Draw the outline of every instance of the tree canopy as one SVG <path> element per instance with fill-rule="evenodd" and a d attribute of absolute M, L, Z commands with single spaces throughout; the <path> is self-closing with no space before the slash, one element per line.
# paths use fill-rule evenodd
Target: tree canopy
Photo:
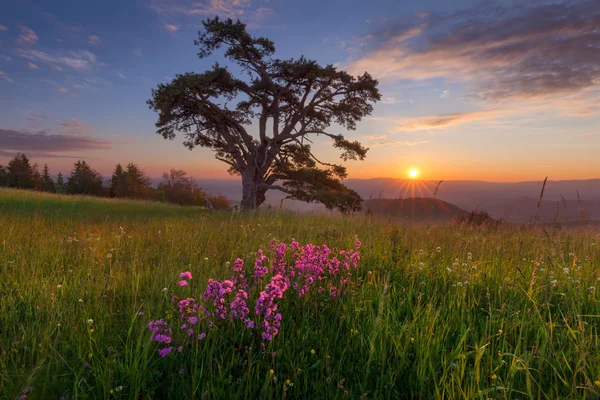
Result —
<path fill-rule="evenodd" d="M 372 112 L 374 103 L 381 99 L 376 82 L 368 73 L 355 77 L 331 65 L 323 66 L 302 56 L 297 59 L 282 60 L 275 57 L 275 44 L 267 38 L 251 36 L 242 22 L 229 19 L 220 21 L 219 17 L 202 22 L 204 27 L 195 43 L 200 58 L 210 57 L 216 49 L 225 48 L 224 56 L 242 69 L 241 78 L 236 76 L 227 68 L 216 63 L 211 69 L 201 73 L 190 72 L 178 75 L 170 83 L 158 85 L 147 104 L 158 113 L 157 132 L 166 139 L 173 139 L 179 131 L 185 136 L 184 145 L 190 149 L 201 147 L 212 149 L 217 159 L 229 165 L 229 173 L 242 175 L 242 209 L 254 209 L 264 202 L 266 190 L 277 189 L 287 193 L 287 198 L 323 203 L 328 208 L 337 208 L 344 212 L 360 209 L 361 197 L 341 182 L 348 175 L 343 165 L 320 160 L 314 154 L 312 147 L 314 137 L 323 136 L 331 139 L 333 146 L 341 152 L 341 161 L 363 160 L 368 150 L 358 142 L 346 139 L 343 134 L 330 131 L 333 124 L 352 131 L 361 119 Z"/>

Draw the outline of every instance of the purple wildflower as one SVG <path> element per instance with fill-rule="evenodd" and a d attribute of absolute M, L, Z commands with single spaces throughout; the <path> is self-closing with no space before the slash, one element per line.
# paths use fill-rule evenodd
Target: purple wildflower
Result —
<path fill-rule="evenodd" d="M 173 349 L 173 347 L 169 347 L 161 349 L 158 352 L 160 356 L 160 357 L 165 358 Z"/>

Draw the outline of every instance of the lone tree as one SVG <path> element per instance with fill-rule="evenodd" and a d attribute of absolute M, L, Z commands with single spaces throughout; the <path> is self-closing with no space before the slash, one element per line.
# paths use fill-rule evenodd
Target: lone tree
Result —
<path fill-rule="evenodd" d="M 198 57 L 205 58 L 221 47 L 225 47 L 225 57 L 240 66 L 246 79 L 241 79 L 217 63 L 211 69 L 201 73 L 187 73 L 179 75 L 170 83 L 158 85 L 147 104 L 158 113 L 157 133 L 168 139 L 173 139 L 178 131 L 185 135 L 184 145 L 190 150 L 197 146 L 212 149 L 217 159 L 229 165 L 229 173 L 241 175 L 243 188 L 241 207 L 248 210 L 256 208 L 265 201 L 265 193 L 272 188 L 287 192 L 287 198 L 323 203 L 328 209 L 337 208 L 343 212 L 360 209 L 361 197 L 339 181 L 347 176 L 345 166 L 321 161 L 315 157 L 311 148 L 312 138 L 320 134 L 333 140 L 333 146 L 341 151 L 341 160 L 363 160 L 368 150 L 358 142 L 348 140 L 341 134 L 330 133 L 329 129 L 333 122 L 347 129 L 354 130 L 358 121 L 372 112 L 372 104 L 379 100 L 378 82 L 366 73 L 356 78 L 330 65 L 322 66 L 315 61 L 304 58 L 285 60 L 274 58 L 275 48 L 273 41 L 263 37 L 253 37 L 246 30 L 246 24 L 230 20 L 222 21 L 217 17 L 203 22 L 204 27 L 195 43 L 199 48 Z M 253 120 L 258 124 L 253 133 L 248 132 Z"/>

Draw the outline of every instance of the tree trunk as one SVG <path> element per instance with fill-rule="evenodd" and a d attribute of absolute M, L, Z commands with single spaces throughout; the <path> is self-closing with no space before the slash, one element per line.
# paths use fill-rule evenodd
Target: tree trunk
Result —
<path fill-rule="evenodd" d="M 261 183 L 263 183 L 263 179 L 262 175 L 252 168 L 242 171 L 242 191 L 241 210 L 255 210 L 264 202 L 266 190 L 260 187 Z"/>

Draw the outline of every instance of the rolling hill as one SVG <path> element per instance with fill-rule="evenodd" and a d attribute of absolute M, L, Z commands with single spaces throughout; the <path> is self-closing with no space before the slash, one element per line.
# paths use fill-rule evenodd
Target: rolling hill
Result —
<path fill-rule="evenodd" d="M 428 219 L 436 221 L 452 220 L 458 215 L 467 215 L 466 211 L 452 204 L 438 199 L 432 198 L 382 199 L 367 199 L 363 204 L 363 212 L 370 215 L 387 216 L 401 219 L 426 220 Z"/>

